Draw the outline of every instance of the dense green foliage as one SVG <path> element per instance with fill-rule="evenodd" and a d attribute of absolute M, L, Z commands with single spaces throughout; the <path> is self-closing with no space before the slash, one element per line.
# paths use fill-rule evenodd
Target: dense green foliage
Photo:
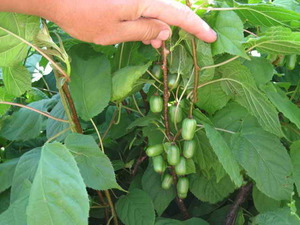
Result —
<path fill-rule="evenodd" d="M 100 46 L 73 39 L 54 24 L 36 17 L 9 13 L 0 13 L 0 219 L 0 225 L 85 225 L 89 224 L 162 225 L 222 225 L 234 215 L 235 220 L 231 225 L 300 225 L 300 217 L 296 214 L 300 204 L 300 57 L 300 0 L 275 0 L 211 1 L 199 0 L 191 7 L 219 33 L 217 42 L 208 44 L 196 39 L 177 27 L 173 27 L 173 36 L 165 43 L 170 52 L 167 58 L 168 77 L 163 77 L 162 60 L 167 55 L 139 42 L 122 43 L 111 46 Z M 168 93 L 164 92 L 163 80 L 168 88 Z M 168 112 L 163 109 L 168 105 Z"/>

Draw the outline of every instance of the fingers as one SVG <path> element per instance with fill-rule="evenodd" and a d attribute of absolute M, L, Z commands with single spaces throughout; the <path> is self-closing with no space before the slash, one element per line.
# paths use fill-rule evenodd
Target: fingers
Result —
<path fill-rule="evenodd" d="M 217 38 L 216 34 L 209 26 L 209 25 L 198 16 L 190 9 L 186 6 L 180 3 L 173 0 L 145 0 L 146 4 L 144 12 L 142 14 L 143 16 L 148 17 L 155 18 L 164 22 L 170 25 L 178 26 L 190 33 L 194 35 L 198 38 L 206 42 L 214 42 Z"/>
<path fill-rule="evenodd" d="M 171 35 L 171 31 L 170 27 L 166 24 L 158 20 L 154 19 L 145 18 L 141 18 L 134 21 L 128 21 L 122 22 L 116 25 L 115 29 L 113 29 L 113 33 L 110 34 L 109 37 L 102 37 L 104 36 L 99 37 L 99 41 L 95 40 L 95 43 L 105 45 L 114 44 L 122 42 L 135 41 L 142 41 L 146 44 L 151 44 L 155 48 L 159 48 L 164 40 L 167 40 Z"/>

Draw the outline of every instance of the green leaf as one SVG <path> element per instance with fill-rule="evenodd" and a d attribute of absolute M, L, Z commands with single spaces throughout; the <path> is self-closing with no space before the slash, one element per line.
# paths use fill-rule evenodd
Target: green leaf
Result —
<path fill-rule="evenodd" d="M 23 193 L 22 189 L 24 184 L 25 186 L 28 182 L 32 183 L 34 179 L 39 162 L 41 154 L 41 148 L 36 148 L 30 151 L 29 151 L 22 155 L 16 167 L 13 177 L 11 191 L 11 197 L 10 202 L 12 203 L 16 202 L 19 198 L 22 198 L 21 194 Z"/>
<path fill-rule="evenodd" d="M 140 66 L 129 66 L 121 69 L 117 71 L 113 74 L 112 83 L 112 96 L 111 101 L 120 101 L 127 97 L 132 91 L 135 87 L 137 82 L 142 76 L 146 71 L 150 65 L 150 63 L 148 63 L 148 64 Z"/>
<path fill-rule="evenodd" d="M 183 221 L 183 224 L 186 225 L 209 225 L 209 223 L 200 218 L 191 218 L 191 219 Z"/>
<path fill-rule="evenodd" d="M 59 143 L 49 143 L 43 146 L 39 165 L 31 189 L 27 211 L 28 220 L 27 221 L 28 225 L 41 225 L 39 224 L 50 225 L 57 224 L 72 225 L 76 224 L 81 225 L 87 225 L 88 223 L 89 202 L 88 197 L 83 180 L 80 174 L 79 170 L 73 157 L 66 147 Z"/>
<path fill-rule="evenodd" d="M 80 134 L 72 133 L 66 138 L 65 143 L 66 146 L 71 152 L 74 156 L 86 185 L 96 190 L 105 190 L 113 188 L 121 189 L 119 185 L 117 184 L 115 176 L 113 167 L 109 159 L 99 148 L 97 144 L 94 139 L 90 136 Z"/>
<path fill-rule="evenodd" d="M 300 225 L 300 221 L 295 215 L 291 215 L 290 209 L 286 207 L 286 208 L 279 209 L 274 211 L 270 211 L 262 214 L 260 214 L 254 218 L 254 220 L 253 225 Z"/>
<path fill-rule="evenodd" d="M 228 53 L 234 55 L 238 55 L 248 59 L 248 57 L 242 45 L 242 42 L 244 38 L 243 33 L 243 24 L 240 18 L 235 12 L 231 11 L 220 11 L 216 17 L 213 25 L 212 26 L 218 34 L 218 38 L 216 42 L 212 44 L 212 52 L 214 56 L 220 54 L 224 53 Z M 226 2 L 222 6 L 227 6 Z"/>
<path fill-rule="evenodd" d="M 159 218 L 156 222 L 155 225 L 183 225 L 183 222 L 178 220 L 172 219 L 163 218 Z"/>
<path fill-rule="evenodd" d="M 168 206 L 173 199 L 175 198 L 175 193 L 174 188 L 170 188 L 169 190 L 166 190 L 161 187 L 162 180 L 161 175 L 160 175 L 153 170 L 153 165 L 149 164 L 147 169 L 144 174 L 142 180 L 142 186 L 144 191 L 148 193 L 151 198 L 154 205 L 155 210 L 157 211 L 158 216 L 160 216 Z"/>
<path fill-rule="evenodd" d="M 213 176 L 209 179 L 203 176 L 204 175 L 194 174 L 196 175 L 191 175 L 190 180 L 190 190 L 199 200 L 213 204 L 221 201 L 225 198 L 231 193 L 235 190 L 235 186 L 233 182 L 230 180 L 229 176 L 226 176 L 219 181 L 221 182 L 216 183 L 216 178 L 217 177 Z"/>
<path fill-rule="evenodd" d="M 31 184 L 28 180 L 22 184 L 20 190 L 22 191 L 19 193 L 20 197 L 15 202 L 11 204 L 7 210 L 0 215 L 0 224 L 11 225 L 22 225 L 26 224 L 26 220 L 27 218 L 26 213 L 26 209 L 28 202 L 31 185 Z"/>
<path fill-rule="evenodd" d="M 1 193 L 0 194 L 0 214 L 7 210 L 10 204 L 10 189 L 7 189 L 7 190 Z"/>
<path fill-rule="evenodd" d="M 277 6 L 278 6 L 291 10 L 296 11 L 297 7 L 299 7 L 300 6 L 298 2 L 295 0 L 274 0 L 272 3 Z"/>
<path fill-rule="evenodd" d="M 19 160 L 19 158 L 15 158 L 17 159 L 13 159 L 0 164 L 0 193 L 7 189 L 8 188 L 12 185 L 13 175 L 16 167 Z"/>
<path fill-rule="evenodd" d="M 51 138 L 59 133 L 63 131 L 66 131 L 62 134 L 58 136 L 55 140 L 58 141 L 63 141 L 70 132 L 70 130 L 67 131 L 66 130 L 67 129 L 71 126 L 70 125 L 69 123 L 64 123 L 50 118 L 47 120 L 46 129 L 46 135 L 48 139 Z M 67 115 L 60 99 L 59 102 L 55 105 L 53 109 L 51 110 L 50 115 L 56 118 L 65 119 L 63 120 L 68 120 Z"/>
<path fill-rule="evenodd" d="M 290 198 L 293 188 L 292 181 L 290 177 L 292 172 L 291 160 L 286 150 L 277 137 L 259 128 L 244 128 L 241 133 L 238 133 L 232 136 L 231 146 L 237 160 L 247 173 L 256 183 L 258 189 L 266 195 L 276 200 L 286 200 Z"/>
<path fill-rule="evenodd" d="M 300 139 L 299 141 L 293 142 L 290 148 L 290 156 L 292 161 L 293 169 L 293 175 L 295 182 L 296 187 L 298 191 L 298 195 L 300 195 L 299 192 L 300 194 Z"/>
<path fill-rule="evenodd" d="M 174 50 L 169 54 L 168 58 L 169 68 L 168 66 L 168 71 L 173 74 L 178 74 L 178 73 L 186 77 L 189 77 L 191 73 L 193 65 L 193 60 L 186 50 L 182 45 L 179 45 L 174 48 Z"/>
<path fill-rule="evenodd" d="M 27 140 L 32 139 L 40 135 L 42 130 L 44 129 L 43 123 L 46 117 L 38 113 L 25 108 L 21 108 L 18 112 L 15 113 L 11 116 L 4 120 L 3 125 L 0 129 L 0 136 L 1 136 L 9 140 Z M 51 108 L 56 101 L 55 99 L 46 99 L 38 101 L 29 104 L 28 106 L 44 112 Z"/>
<path fill-rule="evenodd" d="M 3 79 L 5 87 L 6 91 L 7 89 L 8 94 L 14 95 L 15 97 L 19 97 L 27 91 L 31 89 L 31 76 L 28 70 L 23 66 L 16 66 L 12 67 L 4 67 L 3 70 Z"/>
<path fill-rule="evenodd" d="M 211 44 L 206 43 L 198 39 L 196 39 L 196 43 L 197 49 L 196 48 L 198 62 L 198 66 L 202 67 L 207 66 L 215 65 L 212 53 L 212 48 Z M 215 72 L 215 68 L 212 68 L 201 71 L 200 72 L 199 79 L 199 83 L 204 83 L 204 82 L 212 80 L 214 76 Z"/>
<path fill-rule="evenodd" d="M 234 98 L 239 104 L 243 106 L 254 116 L 255 116 L 260 124 L 265 130 L 275 134 L 280 137 L 284 136 L 283 135 L 277 112 L 273 105 L 269 102 L 266 96 L 260 91 L 256 88 L 254 79 L 248 69 L 240 64 L 237 60 L 219 68 L 220 71 L 223 75 L 224 80 L 222 82 L 225 91 L 232 94 Z"/>
<path fill-rule="evenodd" d="M 257 85 L 258 86 L 263 85 L 272 80 L 273 75 L 274 73 L 274 69 L 272 65 L 267 59 L 260 57 L 251 57 L 251 60 L 248 60 L 243 63 L 250 71 Z"/>
<path fill-rule="evenodd" d="M 1 12 L 0 14 L 0 35 L 1 39 L 0 48 L 0 67 L 9 67 L 21 62 L 26 58 L 28 49 L 27 45 L 3 30 L 1 28 L 4 28 L 30 42 L 38 32 L 40 23 L 39 24 L 40 18 L 32 16 L 24 15 L 15 13 L 11 13 Z"/>
<path fill-rule="evenodd" d="M 207 137 L 203 131 L 202 130 L 195 132 L 195 138 L 197 145 L 197 150 L 193 159 L 198 166 L 203 170 L 207 171 L 208 172 L 213 166 L 213 161 L 214 163 L 217 159 L 217 158 L 211 146 Z"/>
<path fill-rule="evenodd" d="M 0 101 L 7 101 L 11 102 L 14 98 L 12 95 L 8 94 L 6 89 L 4 87 L 0 87 Z M 2 104 L 0 104 L 0 116 L 1 116 L 7 112 L 7 111 L 10 107 L 10 105 Z"/>
<path fill-rule="evenodd" d="M 290 101 L 283 91 L 282 91 L 278 88 L 276 88 L 271 84 L 268 85 L 263 88 L 265 92 L 270 100 L 276 107 L 279 111 L 283 113 L 283 115 L 287 118 L 292 122 L 300 129 L 300 109 L 295 104 Z"/>
<path fill-rule="evenodd" d="M 238 188 L 242 185 L 243 181 L 243 177 L 242 177 L 240 168 L 231 150 L 219 132 L 215 130 L 211 125 L 205 124 L 205 130 L 208 138 L 212 147 L 223 167 L 231 179 L 235 184 Z"/>
<path fill-rule="evenodd" d="M 231 97 L 225 93 L 221 86 L 221 83 L 214 83 L 205 86 L 198 89 L 198 101 L 196 104 L 198 107 L 206 111 L 210 114 L 212 114 L 226 106 L 227 102 L 229 101 Z"/>
<path fill-rule="evenodd" d="M 281 7 L 269 4 L 237 4 L 237 8 L 235 8 L 235 12 L 240 16 L 242 20 L 249 22 L 255 26 L 263 26 L 267 27 L 278 26 L 284 26 L 296 28 L 300 27 L 299 19 L 300 21 L 300 14 L 295 12 L 291 10 L 285 9 Z"/>
<path fill-rule="evenodd" d="M 254 186 L 252 194 L 254 205 L 258 212 L 263 213 L 269 211 L 275 210 L 279 208 L 281 203 L 282 202 L 273 199 L 267 196 L 258 190 L 255 185 L 255 188 Z"/>
<path fill-rule="evenodd" d="M 155 220 L 155 216 L 154 207 L 152 202 L 151 199 L 147 193 L 139 189 L 132 189 L 129 194 L 120 198 L 116 204 L 116 210 L 119 217 L 124 224 L 129 225 L 153 225 Z"/>
<path fill-rule="evenodd" d="M 258 37 L 254 38 L 249 38 L 247 42 L 245 44 L 246 46 L 252 49 L 256 48 L 259 51 L 267 53 L 276 54 L 290 55 L 293 54 L 299 54 L 300 50 L 300 32 L 292 32 L 289 28 L 279 27 L 271 27 L 263 33 Z"/>
<path fill-rule="evenodd" d="M 79 115 L 82 119 L 87 121 L 102 112 L 109 102 L 111 95 L 111 80 L 110 63 L 106 56 L 95 56 L 85 57 L 85 55 L 81 56 L 81 53 L 74 50 L 76 52 L 71 54 L 72 60 L 71 64 L 72 70 L 70 88 L 71 94 L 74 100 L 77 111 Z"/>

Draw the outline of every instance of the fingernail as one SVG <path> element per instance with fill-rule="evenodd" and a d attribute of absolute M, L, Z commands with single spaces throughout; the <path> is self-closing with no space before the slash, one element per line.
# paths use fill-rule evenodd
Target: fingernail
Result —
<path fill-rule="evenodd" d="M 162 40 L 163 41 L 167 40 L 170 36 L 170 31 L 168 30 L 164 30 L 160 32 L 156 39 Z"/>

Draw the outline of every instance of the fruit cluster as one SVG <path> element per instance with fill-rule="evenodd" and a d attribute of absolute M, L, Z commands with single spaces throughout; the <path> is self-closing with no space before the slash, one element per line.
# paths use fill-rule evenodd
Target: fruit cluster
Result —
<path fill-rule="evenodd" d="M 178 178 L 177 185 L 177 189 L 178 197 L 183 199 L 186 198 L 189 188 L 189 180 L 187 176 L 187 160 L 192 158 L 194 156 L 196 148 L 196 143 L 194 139 L 197 124 L 195 119 L 191 118 L 187 118 L 183 119 L 183 111 L 180 105 L 173 105 L 168 108 L 169 113 L 170 123 L 177 124 L 181 123 L 181 134 L 182 140 L 179 140 L 171 142 L 167 142 L 150 146 L 146 150 L 146 154 L 152 159 L 154 171 L 158 173 L 163 175 L 162 182 L 162 188 L 169 189 L 172 185 L 174 180 L 172 175 L 169 173 L 172 169 Z M 150 97 L 150 108 L 151 112 L 156 113 L 161 113 L 163 110 L 163 98 L 156 93 Z M 156 78 L 161 78 L 160 71 L 157 66 L 155 66 L 152 71 Z M 171 87 L 174 88 L 173 81 Z M 181 150 L 179 146 L 183 146 Z"/>

